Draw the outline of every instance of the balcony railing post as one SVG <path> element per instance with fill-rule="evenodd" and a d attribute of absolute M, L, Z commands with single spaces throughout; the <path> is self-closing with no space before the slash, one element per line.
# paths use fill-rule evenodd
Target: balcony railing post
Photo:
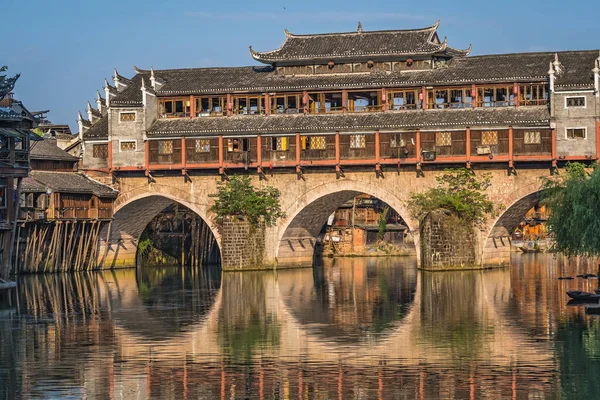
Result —
<path fill-rule="evenodd" d="M 182 175 L 185 175 L 186 173 L 186 162 L 187 164 L 186 155 L 186 141 L 185 137 L 182 137 L 181 140 L 181 159 L 182 171 Z"/>
<path fill-rule="evenodd" d="M 223 146 L 224 146 L 223 136 L 219 134 L 218 141 L 218 156 L 219 170 L 219 174 L 223 174 L 224 172 L 224 150 Z"/>
<path fill-rule="evenodd" d="M 553 128 L 551 131 L 552 146 L 551 149 L 552 155 L 551 153 L 552 163 L 552 167 L 555 168 L 557 167 L 557 159 L 556 140 L 556 128 Z"/>
<path fill-rule="evenodd" d="M 340 135 L 339 131 L 336 131 L 335 136 L 335 154 L 336 166 L 336 170 L 339 170 L 340 160 Z"/>
<path fill-rule="evenodd" d="M 509 168 L 513 168 L 514 167 L 513 156 L 514 152 L 513 148 L 514 142 L 513 126 L 509 126 L 508 134 L 509 134 L 508 144 L 509 162 Z"/>
<path fill-rule="evenodd" d="M 259 174 L 262 172 L 262 139 L 261 135 L 257 135 L 256 141 L 257 149 L 257 162 L 258 166 L 257 170 Z"/>
<path fill-rule="evenodd" d="M 466 164 L 467 168 L 470 168 L 471 166 L 471 128 L 467 126 L 466 131 Z"/>

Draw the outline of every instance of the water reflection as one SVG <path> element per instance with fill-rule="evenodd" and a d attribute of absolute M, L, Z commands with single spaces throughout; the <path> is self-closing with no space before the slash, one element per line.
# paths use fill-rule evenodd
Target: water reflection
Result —
<path fill-rule="evenodd" d="M 0 311 L 0 398 L 221 398 L 422 398 L 573 398 L 581 395 L 598 399 L 597 377 L 600 372 L 600 325 L 598 317 L 586 315 L 583 307 L 566 307 L 565 289 L 591 288 L 599 283 L 584 280 L 558 281 L 556 277 L 594 271 L 594 264 L 563 261 L 544 255 L 518 257 L 512 269 L 434 274 L 417 272 L 414 259 L 327 259 L 321 268 L 258 273 L 218 273 L 171 268 L 21 277 L 13 309 Z"/>
<path fill-rule="evenodd" d="M 330 340 L 343 341 L 359 341 L 369 337 L 373 334 L 382 334 L 404 318 L 410 307 L 415 294 L 417 283 L 416 259 L 410 258 L 393 259 L 389 258 L 375 259 L 359 262 L 352 258 L 328 258 L 313 269 L 284 270 L 279 272 L 278 280 L 279 292 L 289 311 L 298 322 L 313 333 Z"/>

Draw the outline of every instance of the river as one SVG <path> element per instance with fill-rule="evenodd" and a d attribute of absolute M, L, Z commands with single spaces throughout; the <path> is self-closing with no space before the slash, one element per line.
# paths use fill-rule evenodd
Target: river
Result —
<path fill-rule="evenodd" d="M 545 399 L 600 398 L 600 317 L 586 314 L 585 306 L 567 305 L 566 289 L 597 289 L 599 280 L 557 280 L 561 276 L 598 272 L 592 263 L 557 259 L 549 255 L 516 255 L 510 268 L 482 271 L 431 273 L 417 271 L 415 258 L 363 258 L 325 259 L 320 267 L 272 272 L 220 273 L 216 267 L 194 271 L 177 268 L 146 268 L 74 274 L 20 276 L 15 294 L 0 305 L 0 399 L 41 398 L 144 399 L 148 398 L 241 399 Z"/>

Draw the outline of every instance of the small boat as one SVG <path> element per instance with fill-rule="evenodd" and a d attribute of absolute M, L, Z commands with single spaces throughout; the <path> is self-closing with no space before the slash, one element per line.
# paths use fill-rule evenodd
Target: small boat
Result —
<path fill-rule="evenodd" d="M 529 253 L 540 253 L 544 252 L 544 249 L 537 247 L 536 249 L 535 247 L 519 246 L 518 249 L 522 251 L 522 252 L 526 254 Z"/>
<path fill-rule="evenodd" d="M 597 276 L 593 274 L 585 273 L 587 274 L 583 274 L 577 275 L 578 278 L 589 279 L 597 279 Z"/>
<path fill-rule="evenodd" d="M 16 286 L 16 282 L 8 281 L 6 281 L 2 279 L 0 279 L 0 289 L 8 289 L 15 288 Z"/>
<path fill-rule="evenodd" d="M 566 294 L 571 298 L 575 300 L 596 301 L 596 302 L 600 300 L 600 294 L 591 293 L 587 292 L 580 291 L 574 290 L 576 291 L 567 291 Z"/>
<path fill-rule="evenodd" d="M 575 278 L 568 276 L 564 277 L 558 277 L 558 280 L 572 280 Z"/>

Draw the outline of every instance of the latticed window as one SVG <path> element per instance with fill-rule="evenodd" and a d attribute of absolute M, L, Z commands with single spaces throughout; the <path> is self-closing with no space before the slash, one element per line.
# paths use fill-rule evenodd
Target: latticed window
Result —
<path fill-rule="evenodd" d="M 326 150 L 326 137 L 324 136 L 311 136 L 307 137 L 305 136 L 303 137 L 302 138 L 302 149 L 304 150 L 308 149 L 317 150 Z"/>
<path fill-rule="evenodd" d="M 120 113 L 120 121 L 124 122 L 135 121 L 136 117 L 136 113 L 134 112 L 124 112 Z"/>
<path fill-rule="evenodd" d="M 442 147 L 445 146 L 451 146 L 452 144 L 452 136 L 451 132 L 436 132 L 435 138 L 435 142 L 436 146 Z"/>
<path fill-rule="evenodd" d="M 159 141 L 158 151 L 159 149 L 159 155 L 169 155 L 173 154 L 173 141 Z"/>
<path fill-rule="evenodd" d="M 524 144 L 541 144 L 541 132 L 539 131 L 525 131 L 524 134 Z"/>
<path fill-rule="evenodd" d="M 134 141 L 122 141 L 124 142 L 120 142 L 120 151 L 123 152 L 132 152 L 136 150 L 136 142 Z"/>
<path fill-rule="evenodd" d="M 567 107 L 585 107 L 586 103 L 585 102 L 585 97 L 569 97 L 566 99 L 566 103 Z"/>
<path fill-rule="evenodd" d="M 210 153 L 210 140 L 208 139 L 196 139 L 195 142 L 195 153 Z"/>
<path fill-rule="evenodd" d="M 95 158 L 107 159 L 108 157 L 108 144 L 94 144 L 92 148 L 93 156 Z"/>
<path fill-rule="evenodd" d="M 393 148 L 401 147 L 405 147 L 406 145 L 406 141 L 402 135 L 403 134 L 392 134 L 390 141 L 390 146 Z"/>
<path fill-rule="evenodd" d="M 497 145 L 498 143 L 498 132 L 496 131 L 483 131 L 482 134 L 481 144 L 484 145 Z"/>
<path fill-rule="evenodd" d="M 286 137 L 274 137 L 276 138 L 272 138 L 271 146 L 271 150 L 274 151 L 287 151 L 288 149 L 287 144 L 288 146 L 288 142 Z"/>
<path fill-rule="evenodd" d="M 365 135 L 351 135 L 350 138 L 350 148 L 353 149 L 362 149 L 366 147 L 366 139 Z"/>

